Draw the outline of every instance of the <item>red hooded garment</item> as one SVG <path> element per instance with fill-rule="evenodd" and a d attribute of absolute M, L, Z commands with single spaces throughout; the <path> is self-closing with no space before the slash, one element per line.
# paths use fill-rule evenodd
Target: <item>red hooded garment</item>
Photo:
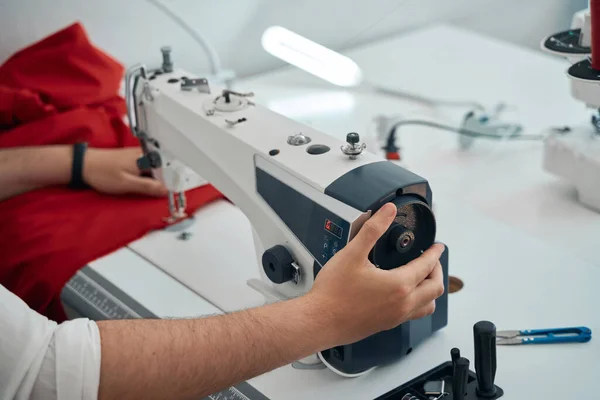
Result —
<path fill-rule="evenodd" d="M 69 279 L 84 265 L 116 250 L 154 230 L 162 228 L 166 225 L 162 218 L 168 213 L 167 200 L 140 196 L 109 196 L 90 190 L 75 191 L 65 187 L 48 187 L 19 195 L 0 202 L 0 283 L 23 299 L 33 309 L 59 322 L 66 318 L 60 301 L 60 292 Z M 126 111 L 124 99 L 118 95 L 124 72 L 123 66 L 91 44 L 82 26 L 74 24 L 15 54 L 0 67 L 0 148 L 87 142 L 90 147 L 109 148 L 140 146 L 124 122 Z M 211 185 L 188 191 L 187 213 L 191 214 L 200 207 L 223 196 Z"/>

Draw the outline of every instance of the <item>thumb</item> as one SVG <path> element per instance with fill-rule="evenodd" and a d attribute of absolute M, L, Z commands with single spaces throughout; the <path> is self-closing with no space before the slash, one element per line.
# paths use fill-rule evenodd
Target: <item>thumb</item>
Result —
<path fill-rule="evenodd" d="M 430 275 L 440 261 L 439 260 L 445 249 L 445 245 L 437 243 L 433 245 L 421 255 L 408 263 L 402 268 L 395 269 L 393 273 L 397 275 L 403 282 L 413 287 L 417 286 Z"/>
<path fill-rule="evenodd" d="M 127 191 L 130 192 L 145 195 L 157 197 L 163 197 L 167 195 L 168 191 L 166 187 L 159 180 L 148 177 L 144 177 L 138 176 L 128 175 L 127 182 Z"/>
<path fill-rule="evenodd" d="M 379 239 L 388 229 L 396 216 L 397 210 L 396 206 L 391 203 L 387 203 L 382 207 L 368 220 L 364 224 L 354 239 L 350 242 L 348 246 L 352 252 L 358 256 L 363 257 L 367 257 L 369 253 Z"/>

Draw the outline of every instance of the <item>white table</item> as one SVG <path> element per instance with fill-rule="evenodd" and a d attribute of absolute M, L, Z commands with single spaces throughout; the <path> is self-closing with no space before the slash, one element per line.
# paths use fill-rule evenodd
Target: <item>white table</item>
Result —
<path fill-rule="evenodd" d="M 366 46 L 346 53 L 360 65 L 368 79 L 383 86 L 437 98 L 475 100 L 489 107 L 502 100 L 517 109 L 506 116 L 524 124 L 526 134 L 538 134 L 550 127 L 588 123 L 590 111 L 571 97 L 569 83 L 565 73 L 568 64 L 564 60 L 448 26 L 440 25 Z M 424 127 L 401 127 L 400 140 L 408 168 L 430 180 L 436 201 L 448 196 L 462 199 L 466 208 L 474 208 L 492 217 L 593 262 L 600 262 L 597 252 L 600 235 L 600 214 L 584 208 L 576 201 L 575 190 L 568 184 L 560 181 L 542 169 L 542 143 L 479 141 L 472 150 L 464 153 L 458 150 L 456 135 Z M 401 115 L 412 119 L 427 118 L 458 125 L 466 109 L 432 110 L 416 103 L 370 94 L 350 94 L 295 68 L 288 68 L 245 81 L 239 87 L 254 89 L 260 101 L 326 132 L 344 137 L 348 131 L 368 132 L 369 123 L 376 114 Z"/>
<path fill-rule="evenodd" d="M 541 171 L 540 144 L 510 143 L 482 143 L 465 155 L 457 151 L 455 136 L 422 128 L 407 128 L 401 139 L 409 167 L 432 182 L 439 228 L 438 239 L 447 242 L 451 251 L 450 272 L 464 280 L 465 288 L 450 297 L 450 325 L 415 350 L 407 359 L 355 380 L 340 379 L 329 371 L 299 371 L 288 365 L 249 382 L 271 399 L 341 398 L 372 399 L 448 359 L 450 348 L 457 346 L 473 364 L 472 325 L 483 318 L 493 321 L 501 329 L 528 329 L 585 325 L 597 332 L 600 328 L 600 315 L 595 306 L 600 300 L 596 287 L 600 279 L 600 258 L 594 253 L 600 232 L 600 216 L 579 206 L 570 196 L 571 189 Z M 365 47 L 349 53 L 377 82 L 436 97 L 476 99 L 489 104 L 501 99 L 518 106 L 520 120 L 531 134 L 551 125 L 580 123 L 588 117 L 582 106 L 570 99 L 561 61 L 449 27 L 439 26 Z M 247 278 L 257 277 L 257 266 L 247 220 L 232 205 L 219 201 L 201 210 L 190 230 L 194 234 L 188 242 L 177 241 L 173 232 L 157 232 L 92 264 L 93 268 L 160 317 L 202 315 L 260 304 L 261 298 L 244 284 Z M 597 362 L 600 352 L 598 339 L 586 344 L 506 347 L 498 349 L 497 384 L 505 389 L 507 399 L 542 399 L 583 398 L 598 375 Z M 459 114 L 434 112 L 416 104 L 370 95 L 345 95 L 299 72 L 289 71 L 269 74 L 240 84 L 259 93 L 258 101 L 280 107 L 293 98 L 326 94 L 338 99 L 337 110 L 323 113 L 311 108 L 317 101 L 287 109 L 296 117 L 335 135 L 364 130 L 374 113 L 415 114 L 454 122 Z M 218 230 L 214 222 L 224 220 L 238 229 Z M 227 250 L 233 232 L 237 246 L 235 253 Z M 500 247 L 499 242 L 513 243 L 509 248 Z M 165 270 L 174 280 L 153 265 Z"/>
<path fill-rule="evenodd" d="M 474 363 L 472 325 L 480 320 L 491 320 L 500 329 L 528 329 L 586 325 L 594 332 L 600 331 L 600 315 L 597 311 L 600 270 L 597 266 L 550 247 L 540 240 L 476 212 L 464 212 L 462 205 L 452 201 L 442 201 L 438 205 L 439 237 L 450 247 L 450 273 L 461 278 L 466 286 L 460 291 L 449 296 L 449 325 L 413 351 L 406 359 L 356 379 L 344 379 L 326 370 L 297 370 L 288 366 L 248 381 L 256 388 L 271 399 L 372 399 L 417 376 L 429 369 L 449 359 L 449 349 L 459 347 L 463 355 Z M 245 286 L 245 280 L 256 275 L 256 266 L 241 261 L 254 255 L 250 237 L 236 236 L 238 262 L 233 265 L 225 259 L 219 246 L 210 249 L 200 235 L 208 228 L 201 223 L 215 217 L 235 224 L 244 232 L 249 226 L 247 220 L 230 204 L 223 202 L 199 212 L 198 221 L 191 230 L 195 235 L 173 255 L 163 246 L 152 252 L 162 242 L 174 244 L 176 233 L 162 232 L 132 244 L 132 248 L 153 256 L 158 264 L 169 258 L 176 261 L 167 269 L 179 279 L 190 279 L 186 283 L 221 308 L 233 310 L 245 302 L 259 301 L 257 294 Z M 600 353 L 600 342 L 597 338 L 585 344 L 498 347 L 498 369 L 496 383 L 506 391 L 506 399 L 547 399 L 584 398 L 598 375 L 597 366 Z M 145 261 L 116 253 L 92 264 L 94 268 L 135 298 L 152 312 L 162 317 L 203 315 L 215 313 L 217 309 L 185 290 L 178 289 L 173 281 L 157 276 L 158 270 Z M 212 232 L 213 244 L 232 239 L 231 235 L 224 231 Z M 497 243 L 507 239 L 515 245 L 512 249 L 501 248 Z M 130 279 L 124 279 L 127 270 Z M 464 225 L 469 229 L 456 229 Z"/>

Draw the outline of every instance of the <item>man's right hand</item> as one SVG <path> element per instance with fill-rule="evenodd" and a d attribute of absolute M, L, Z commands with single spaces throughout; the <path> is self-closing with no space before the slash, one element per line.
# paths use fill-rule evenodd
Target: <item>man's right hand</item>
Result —
<path fill-rule="evenodd" d="M 395 217 L 396 206 L 386 205 L 366 223 L 355 238 L 321 270 L 310 292 L 304 296 L 242 311 L 198 319 L 168 320 L 157 319 L 100 321 L 101 366 L 99 398 L 202 398 L 225 388 L 328 348 L 357 341 L 376 332 L 392 328 L 407 320 L 421 317 L 434 312 L 434 300 L 443 293 L 442 273 L 439 261 L 444 246 L 435 245 L 415 261 L 394 270 L 380 270 L 368 261 L 368 255 L 375 243 L 386 231 Z"/>
<path fill-rule="evenodd" d="M 439 259 L 444 250 L 444 245 L 435 244 L 418 258 L 402 267 L 390 270 L 383 270 L 376 267 L 368 260 L 368 255 L 377 241 L 387 230 L 395 218 L 397 209 L 394 204 L 390 203 L 383 207 L 365 223 L 355 238 L 342 250 L 335 255 L 320 271 L 311 290 L 306 296 L 314 310 L 329 321 L 327 329 L 333 335 L 332 340 L 337 345 L 353 343 L 375 333 L 393 328 L 408 320 L 416 319 L 432 314 L 435 309 L 435 300 L 443 294 L 444 290 L 442 269 Z"/>

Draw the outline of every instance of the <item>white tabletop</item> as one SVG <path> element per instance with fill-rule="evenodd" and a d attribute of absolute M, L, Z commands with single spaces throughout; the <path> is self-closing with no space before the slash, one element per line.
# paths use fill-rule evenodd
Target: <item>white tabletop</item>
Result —
<path fill-rule="evenodd" d="M 600 259 L 594 252 L 600 232 L 600 216 L 578 205 L 572 197 L 572 189 L 541 171 L 541 144 L 509 143 L 482 143 L 466 154 L 456 150 L 456 136 L 423 128 L 412 128 L 401 136 L 409 168 L 429 179 L 433 188 L 439 231 L 438 239 L 450 245 L 450 272 L 464 280 L 465 288 L 450 297 L 449 325 L 416 349 L 404 360 L 354 380 L 343 379 L 326 370 L 302 371 L 287 366 L 249 381 L 271 399 L 372 399 L 449 359 L 449 350 L 456 345 L 473 364 L 472 324 L 482 319 L 491 320 L 501 329 L 530 329 L 585 325 L 598 333 L 600 317 L 595 305 L 599 303 Z M 532 134 L 548 126 L 587 122 L 587 111 L 569 97 L 563 62 L 449 27 L 440 26 L 403 36 L 348 53 L 379 83 L 438 97 L 476 99 L 490 104 L 502 99 L 519 107 L 519 119 Z M 221 309 L 231 310 L 261 302 L 244 282 L 258 272 L 247 219 L 227 202 L 218 202 L 199 211 L 189 242 L 176 242 L 173 232 L 157 232 L 132 244 L 130 248 L 97 261 L 92 267 L 159 316 L 206 315 Z M 309 96 L 305 116 L 297 105 L 290 109 L 295 117 L 338 136 L 366 128 L 374 113 L 417 115 L 455 122 L 462 113 L 433 111 L 416 104 L 369 95 L 347 96 L 302 73 L 290 71 L 270 74 L 242 84 L 258 93 L 258 101 L 289 109 L 285 102 L 298 96 Z M 598 375 L 599 342 L 595 338 L 587 344 L 499 347 L 497 384 L 505 390 L 507 399 L 546 399 L 585 398 Z M 227 252 L 221 245 L 232 232 L 214 229 L 213 219 L 228 218 L 236 227 L 236 252 Z M 337 111 L 321 113 L 311 107 L 332 102 L 313 100 L 323 94 L 342 100 Z M 153 263 L 190 289 L 187 289 L 152 267 Z M 136 253 L 146 259 L 133 262 Z M 207 301 L 192 295 L 199 292 Z"/>
<path fill-rule="evenodd" d="M 471 210 L 465 210 L 461 204 L 449 199 L 438 203 L 439 239 L 447 244 L 450 251 L 450 272 L 464 281 L 465 287 L 460 291 L 449 296 L 449 325 L 419 346 L 405 359 L 357 379 L 343 379 L 327 370 L 298 370 L 287 366 L 251 380 L 251 384 L 271 399 L 373 399 L 449 359 L 449 352 L 452 347 L 459 347 L 463 355 L 474 363 L 472 325 L 480 320 L 491 320 L 500 329 L 534 329 L 584 325 L 596 332 L 600 332 L 600 315 L 597 311 L 600 295 L 597 289 L 600 273 L 598 266 L 550 246 L 540 240 Z M 250 236 L 237 236 L 237 255 L 215 260 L 223 254 L 218 243 L 231 237 L 220 229 L 213 233 L 215 249 L 208 249 L 200 235 L 203 222 L 215 217 L 227 219 L 244 232 L 248 223 L 234 206 L 224 201 L 199 211 L 194 235 L 187 244 L 179 246 L 177 254 L 171 253 L 172 248 L 159 244 L 174 241 L 176 234 L 165 232 L 134 243 L 132 248 L 156 259 L 156 263 L 214 304 L 229 308 L 257 300 L 256 293 L 245 287 L 245 281 L 257 274 L 245 260 L 254 255 Z M 548 399 L 583 398 L 598 375 L 597 365 L 600 354 L 600 341 L 593 339 L 588 343 L 580 344 L 498 347 L 498 369 L 496 383 L 505 390 L 507 399 Z M 126 255 L 115 254 L 94 263 L 94 268 L 131 295 L 151 311 L 162 317 L 177 316 L 181 317 L 211 314 L 217 310 L 187 290 L 177 290 L 175 282 L 155 275 L 157 270 L 142 260 L 137 261 Z M 160 264 L 170 257 L 172 264 Z M 160 253 L 171 254 L 161 258 Z"/>
<path fill-rule="evenodd" d="M 340 378 L 328 371 L 298 371 L 288 366 L 250 381 L 272 399 L 371 399 L 417 376 L 436 365 L 448 360 L 451 347 L 459 347 L 462 355 L 474 363 L 472 327 L 479 320 L 493 321 L 499 329 L 530 329 L 585 325 L 597 333 L 600 328 L 600 314 L 596 309 L 600 296 L 597 290 L 600 269 L 593 265 L 551 248 L 540 241 L 486 217 L 464 212 L 459 204 L 441 201 L 438 212 L 441 239 L 447 242 L 450 252 L 450 269 L 452 274 L 461 278 L 465 284 L 462 290 L 449 296 L 449 325 L 420 346 L 402 361 L 375 371 L 370 375 L 351 380 Z M 594 339 L 586 344 L 497 347 L 498 365 L 496 383 L 505 390 L 505 398 L 513 400 L 583 398 L 589 392 L 588 385 L 598 379 L 598 358 L 600 354 L 600 341 Z M 511 248 L 503 248 L 497 244 L 501 240 L 515 245 Z M 462 225 L 468 225 L 469 229 L 456 229 Z"/>
<path fill-rule="evenodd" d="M 438 25 L 412 33 L 392 38 L 351 51 L 346 54 L 358 63 L 369 80 L 380 85 L 431 97 L 454 100 L 475 100 L 490 107 L 501 101 L 515 107 L 516 111 L 507 114 L 507 120 L 520 122 L 525 127 L 525 134 L 537 134 L 551 127 L 588 123 L 591 114 L 582 104 L 571 97 L 569 83 L 564 70 L 569 66 L 565 60 L 448 26 Z M 479 141 L 469 152 L 458 151 L 456 135 L 426 127 L 406 126 L 400 130 L 400 142 L 407 167 L 429 180 L 434 191 L 434 202 L 448 196 L 462 199 L 465 208 L 474 208 L 498 220 L 592 261 L 600 261 L 597 251 L 600 235 L 600 215 L 578 204 L 573 186 L 559 180 L 542 169 L 542 143 Z M 349 131 L 369 132 L 370 120 L 377 114 L 400 115 L 412 119 L 426 118 L 457 125 L 465 113 L 464 109 L 431 109 L 417 103 L 371 94 L 351 94 L 295 68 L 288 68 L 239 83 L 239 87 L 251 89 L 256 93 L 260 102 L 327 132 L 342 137 Z"/>

